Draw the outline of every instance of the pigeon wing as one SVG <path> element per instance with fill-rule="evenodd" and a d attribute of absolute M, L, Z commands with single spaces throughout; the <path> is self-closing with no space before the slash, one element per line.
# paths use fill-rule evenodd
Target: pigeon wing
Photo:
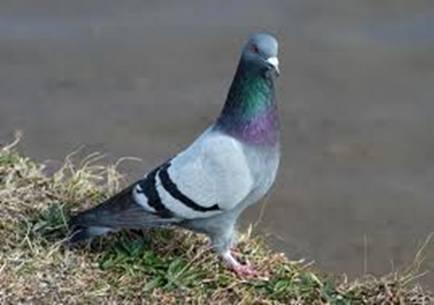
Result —
<path fill-rule="evenodd" d="M 234 208 L 250 193 L 253 187 L 253 180 L 248 163 L 242 148 L 242 144 L 237 140 L 227 135 L 210 130 L 206 132 L 200 137 L 188 148 L 146 176 L 142 183 L 138 183 L 133 192 L 135 200 L 144 207 L 146 211 L 160 213 L 164 211 L 183 219 L 206 218 Z M 155 203 L 155 199 L 158 195 L 158 204 Z"/>

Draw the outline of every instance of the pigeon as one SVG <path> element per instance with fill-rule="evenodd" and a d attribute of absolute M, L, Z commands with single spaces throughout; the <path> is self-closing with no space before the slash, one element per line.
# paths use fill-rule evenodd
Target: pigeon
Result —
<path fill-rule="evenodd" d="M 90 238 L 123 229 L 141 229 L 168 226 L 179 227 L 207 235 L 210 239 L 212 247 L 230 269 L 240 276 L 248 276 L 257 274 L 250 265 L 240 263 L 231 251 L 234 241 L 234 227 L 239 216 L 246 208 L 259 201 L 270 189 L 275 179 L 280 159 L 280 137 L 278 111 L 275 96 L 275 80 L 279 74 L 278 41 L 269 33 L 253 33 L 243 48 L 237 69 L 220 115 L 191 145 L 148 173 L 142 178 L 107 200 L 72 217 L 70 222 L 71 232 L 69 243 L 75 243 Z"/>

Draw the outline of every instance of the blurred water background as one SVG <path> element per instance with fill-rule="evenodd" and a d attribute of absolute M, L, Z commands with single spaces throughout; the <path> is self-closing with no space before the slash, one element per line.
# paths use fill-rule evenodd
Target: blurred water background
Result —
<path fill-rule="evenodd" d="M 144 161 L 126 167 L 131 181 L 188 144 L 211 122 L 221 108 L 237 62 L 241 45 L 252 31 L 265 30 L 276 34 L 280 42 L 281 75 L 277 87 L 283 130 L 283 160 L 277 183 L 271 195 L 266 198 L 262 215 L 260 205 L 250 209 L 243 217 L 244 223 L 259 222 L 257 230 L 271 234 L 270 241 L 276 249 L 283 250 L 293 259 L 305 257 L 327 271 L 357 275 L 367 272 L 378 274 L 394 270 L 411 262 L 418 248 L 434 227 L 434 1 L 425 0 L 342 0 L 320 1 L 309 0 L 273 1 L 117 1 L 113 0 L 81 1 L 2 1 L 0 5 L 0 140 L 6 142 L 17 128 L 24 131 L 23 151 L 39 160 L 59 160 L 83 144 L 87 151 L 107 152 L 112 160 L 124 156 L 136 156 Z M 434 272 L 434 244 L 426 249 L 427 262 L 423 267 Z M 427 285 L 434 283 L 434 275 L 423 278 Z"/>

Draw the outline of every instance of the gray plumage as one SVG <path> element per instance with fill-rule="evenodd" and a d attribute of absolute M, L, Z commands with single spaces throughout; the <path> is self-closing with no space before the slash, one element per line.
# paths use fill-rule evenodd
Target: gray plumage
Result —
<path fill-rule="evenodd" d="M 149 173 L 145 177 L 99 205 L 73 217 L 70 224 L 73 229 L 70 239 L 71 243 L 121 229 L 137 229 L 171 225 L 185 228 L 209 235 L 216 252 L 220 254 L 226 263 L 237 272 L 245 274 L 252 272 L 247 267 L 240 265 L 230 253 L 236 220 L 244 209 L 260 200 L 268 191 L 274 181 L 278 167 L 280 154 L 278 117 L 274 94 L 274 80 L 278 72 L 277 49 L 277 41 L 269 34 L 259 33 L 253 35 L 244 46 L 240 61 L 223 110 L 216 122 L 212 125 L 187 148 Z"/>

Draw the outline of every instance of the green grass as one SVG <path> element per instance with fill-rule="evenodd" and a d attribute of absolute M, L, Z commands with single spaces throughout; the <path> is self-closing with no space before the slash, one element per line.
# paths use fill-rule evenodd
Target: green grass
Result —
<path fill-rule="evenodd" d="M 116 165 L 101 166 L 101 156 L 94 153 L 80 162 L 73 162 L 73 156 L 67 156 L 62 167 L 50 175 L 45 174 L 44 165 L 37 163 L 18 153 L 15 147 L 18 140 L 10 145 L 0 148 L 0 267 L 0 304 L 331 304 L 336 305 L 359 304 L 433 304 L 432 296 L 413 281 L 417 276 L 416 268 L 378 278 L 366 276 L 356 281 L 349 282 L 340 277 L 318 273 L 311 264 L 290 260 L 280 253 L 275 253 L 266 246 L 261 237 L 253 236 L 250 230 L 239 238 L 237 249 L 243 259 L 258 267 L 260 277 L 242 280 L 225 268 L 210 249 L 205 238 L 187 231 L 167 229 L 140 231 L 125 231 L 96 239 L 92 243 L 73 248 L 64 247 L 63 243 L 68 231 L 67 223 L 71 213 L 93 205 L 121 189 L 122 177 L 116 170 Z"/>

